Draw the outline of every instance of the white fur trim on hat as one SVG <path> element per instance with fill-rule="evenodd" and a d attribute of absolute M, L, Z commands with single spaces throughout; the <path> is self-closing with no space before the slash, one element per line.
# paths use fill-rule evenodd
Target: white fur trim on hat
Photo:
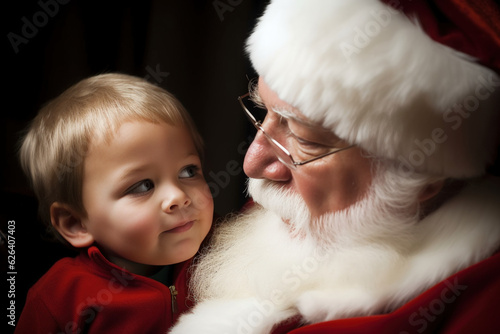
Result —
<path fill-rule="evenodd" d="M 476 176 L 482 173 L 495 154 L 500 100 L 500 78 L 491 70 L 478 64 L 470 57 L 432 40 L 420 27 L 401 12 L 377 0 L 274 0 L 268 5 L 246 45 L 254 68 L 269 86 L 283 100 L 299 109 L 305 116 L 331 130 L 340 137 L 357 145 L 376 156 L 389 158 L 399 162 L 402 171 L 415 171 L 456 178 Z"/>

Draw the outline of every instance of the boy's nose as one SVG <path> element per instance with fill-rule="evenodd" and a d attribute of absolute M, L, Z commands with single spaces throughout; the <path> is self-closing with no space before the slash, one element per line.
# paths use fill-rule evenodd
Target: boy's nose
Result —
<path fill-rule="evenodd" d="M 172 213 L 183 208 L 188 206 L 191 204 L 191 200 L 189 196 L 180 188 L 176 186 L 172 186 L 167 189 L 165 197 L 161 204 L 161 208 L 163 212 L 168 213 Z"/>

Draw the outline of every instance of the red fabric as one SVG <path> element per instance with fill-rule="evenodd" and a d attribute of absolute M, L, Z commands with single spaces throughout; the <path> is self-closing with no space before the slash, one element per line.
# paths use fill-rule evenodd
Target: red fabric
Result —
<path fill-rule="evenodd" d="M 249 198 L 245 203 L 241 209 L 240 208 L 240 213 L 243 213 L 255 206 L 255 203 L 252 198 Z"/>
<path fill-rule="evenodd" d="M 107 261 L 96 247 L 90 247 L 87 252 L 83 252 L 75 258 L 65 258 L 57 262 L 29 291 L 25 307 L 17 324 L 15 333 L 53 333 L 165 333 L 183 312 L 192 306 L 186 300 L 187 291 L 186 280 L 187 271 L 190 261 L 174 266 L 174 284 L 178 292 L 177 299 L 177 313 L 172 313 L 172 300 L 169 288 L 162 283 L 146 277 L 133 274 Z"/>
<path fill-rule="evenodd" d="M 393 312 L 388 314 L 336 320 L 300 327 L 300 319 L 296 318 L 275 328 L 273 334 L 289 333 L 295 334 L 338 333 L 346 334 L 365 333 L 395 333 L 399 334 L 420 333 L 466 334 L 475 333 L 500 333 L 500 252 L 495 255 L 452 276 L 434 286 Z"/>
<path fill-rule="evenodd" d="M 402 11 L 409 17 L 417 17 L 423 29 L 433 40 L 474 57 L 483 65 L 500 73 L 500 6 L 497 1 L 491 0 L 437 0 L 433 1 L 417 0 L 382 0 L 386 3 Z"/>

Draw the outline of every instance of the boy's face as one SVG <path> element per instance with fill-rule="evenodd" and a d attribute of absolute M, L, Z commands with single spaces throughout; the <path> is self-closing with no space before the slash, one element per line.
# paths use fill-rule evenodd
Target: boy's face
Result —
<path fill-rule="evenodd" d="M 168 125 L 138 121 L 124 123 L 109 143 L 99 138 L 92 143 L 85 161 L 83 184 L 83 203 L 88 215 L 81 222 L 110 261 L 139 274 L 146 274 L 151 265 L 166 265 L 181 262 L 193 256 L 210 229 L 213 216 L 213 200 L 202 173 L 200 160 L 189 132 L 185 129 Z"/>

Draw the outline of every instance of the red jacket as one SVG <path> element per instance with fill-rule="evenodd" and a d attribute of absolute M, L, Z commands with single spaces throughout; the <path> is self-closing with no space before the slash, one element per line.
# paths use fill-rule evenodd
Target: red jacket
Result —
<path fill-rule="evenodd" d="M 190 261 L 174 266 L 174 285 L 169 287 L 150 278 L 133 274 L 109 262 L 96 247 L 90 247 L 87 252 L 83 252 L 75 258 L 65 258 L 57 262 L 29 291 L 26 303 L 17 325 L 15 333 L 41 333 L 45 334 L 74 333 L 166 333 L 181 313 L 192 307 L 187 302 L 186 270 Z M 171 290 L 177 293 L 172 296 Z"/>
<path fill-rule="evenodd" d="M 289 333 L 296 334 L 337 333 L 341 334 L 376 333 L 388 333 L 402 334 L 425 333 L 468 334 L 472 333 L 491 334 L 500 333 L 500 254 L 498 251 L 495 255 L 461 271 L 442 281 L 393 312 L 388 314 L 336 320 L 300 327 L 300 319 L 291 319 L 274 330 L 273 334 Z"/>

